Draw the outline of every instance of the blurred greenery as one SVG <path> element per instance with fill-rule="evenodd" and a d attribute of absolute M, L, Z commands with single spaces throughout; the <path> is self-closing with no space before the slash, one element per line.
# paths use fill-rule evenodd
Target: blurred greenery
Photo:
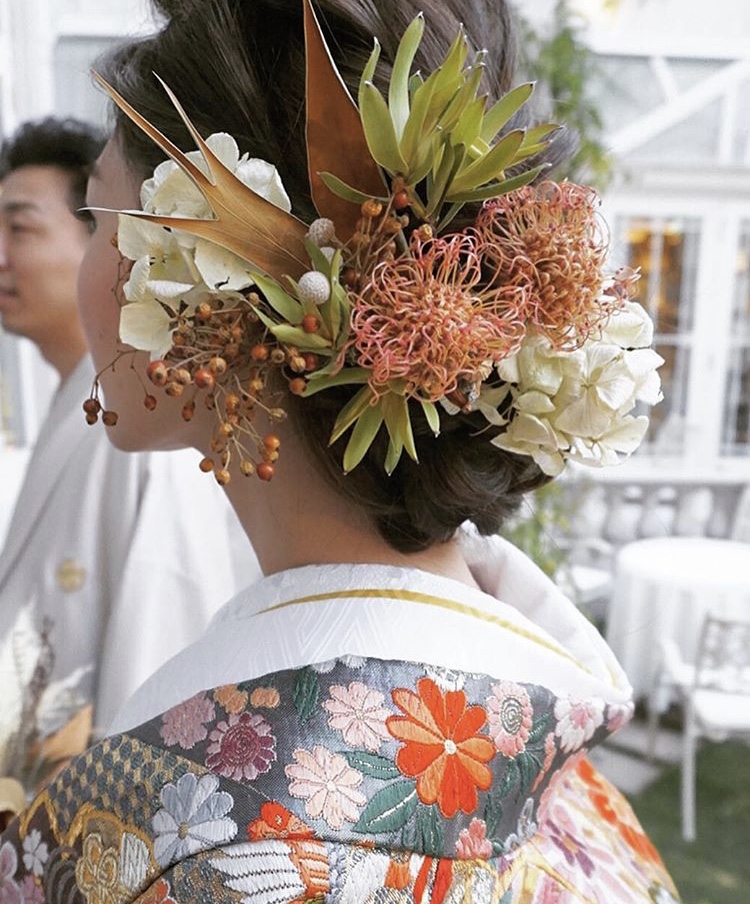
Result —
<path fill-rule="evenodd" d="M 518 514 L 502 531 L 503 536 L 525 552 L 547 575 L 552 576 L 567 560 L 567 553 L 560 545 L 559 540 L 566 535 L 569 529 L 572 512 L 564 488 L 560 483 L 553 481 L 526 497 Z"/>
<path fill-rule="evenodd" d="M 750 837 L 750 747 L 740 742 L 705 743 L 697 757 L 697 840 L 691 844 L 682 841 L 680 825 L 680 766 L 668 767 L 658 779 L 630 801 L 643 826 L 660 852 L 686 904 L 741 904 L 750 900 L 750 859 L 747 854 Z"/>
<path fill-rule="evenodd" d="M 605 141 L 603 121 L 591 87 L 597 77 L 603 78 L 595 53 L 588 47 L 583 38 L 584 21 L 572 8 L 569 0 L 557 0 L 549 28 L 537 29 L 523 15 L 523 4 L 517 3 L 521 33 L 521 61 L 527 77 L 537 82 L 537 90 L 551 107 L 542 114 L 565 124 L 578 133 L 579 149 L 563 169 L 562 175 L 574 181 L 591 184 L 600 191 L 605 189 L 613 177 L 615 165 Z"/>

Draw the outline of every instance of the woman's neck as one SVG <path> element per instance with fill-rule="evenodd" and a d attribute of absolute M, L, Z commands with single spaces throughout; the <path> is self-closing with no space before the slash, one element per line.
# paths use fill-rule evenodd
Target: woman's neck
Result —
<path fill-rule="evenodd" d="M 290 568 L 313 564 L 358 563 L 382 564 L 412 567 L 457 580 L 472 586 L 477 586 L 456 540 L 436 544 L 425 551 L 405 554 L 394 549 L 380 535 L 361 509 L 336 492 L 310 462 L 298 441 L 291 440 L 283 446 L 276 476 L 268 483 L 235 474 L 226 488 L 228 497 L 253 546 L 264 574 L 268 575 Z"/>

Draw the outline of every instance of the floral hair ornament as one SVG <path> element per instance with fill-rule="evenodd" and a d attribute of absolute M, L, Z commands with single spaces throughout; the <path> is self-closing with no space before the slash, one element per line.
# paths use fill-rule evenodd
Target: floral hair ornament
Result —
<path fill-rule="evenodd" d="M 490 107 L 480 89 L 485 51 L 470 58 L 465 34 L 459 32 L 440 67 L 427 76 L 410 71 L 425 28 L 421 14 L 410 23 L 398 47 L 386 99 L 372 81 L 381 51 L 377 41 L 361 77 L 355 106 L 330 56 L 310 2 L 303 0 L 307 65 L 306 112 L 308 165 L 312 197 L 320 217 L 308 226 L 294 217 L 274 166 L 241 156 L 232 137 L 221 133 L 202 139 L 168 86 L 163 85 L 199 148 L 184 154 L 97 75 L 112 99 L 169 157 L 142 186 L 142 211 L 121 211 L 117 246 L 134 264 L 124 285 L 120 338 L 132 347 L 152 354 L 146 376 L 169 395 L 185 395 L 184 418 L 191 418 L 199 397 L 218 414 L 210 456 L 200 465 L 225 484 L 235 455 L 243 473 L 270 480 L 279 451 L 279 438 L 258 428 L 259 411 L 272 423 L 286 412 L 267 403 L 269 369 L 281 371 L 292 393 L 306 397 L 342 384 L 358 387 L 336 417 L 330 443 L 349 433 L 342 464 L 347 473 L 359 464 L 381 429 L 388 433 L 385 469 L 392 473 L 404 451 L 417 460 L 411 418 L 423 416 L 436 436 L 443 417 L 478 409 L 486 416 L 493 444 L 533 458 L 546 474 L 558 474 L 568 458 L 601 466 L 633 451 L 643 437 L 648 419 L 630 414 L 637 402 L 659 401 L 658 355 L 649 348 L 653 333 L 647 313 L 631 300 L 637 273 L 605 270 L 607 243 L 594 190 L 569 183 L 535 182 L 544 167 L 523 164 L 544 149 L 555 124 L 515 130 L 508 127 L 534 88 L 521 84 Z M 451 232 L 450 225 L 465 203 L 484 203 L 470 227 Z M 84 407 L 92 423 L 100 411 L 96 388 Z M 155 408 L 158 400 L 147 391 L 145 406 Z"/>

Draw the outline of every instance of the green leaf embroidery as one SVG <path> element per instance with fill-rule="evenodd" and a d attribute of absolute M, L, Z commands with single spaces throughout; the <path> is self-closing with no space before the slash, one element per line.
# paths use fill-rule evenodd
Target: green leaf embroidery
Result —
<path fill-rule="evenodd" d="M 354 827 L 354 831 L 370 834 L 388 833 L 400 830 L 412 817 L 418 805 L 415 783 L 403 780 L 391 784 L 377 792 L 372 798 L 361 815 L 359 820 Z"/>
<path fill-rule="evenodd" d="M 437 856 L 441 855 L 443 844 L 443 833 L 435 806 L 418 806 L 416 817 L 416 837 L 417 849 L 428 855 Z"/>
<path fill-rule="evenodd" d="M 541 768 L 541 762 L 535 755 L 526 750 L 518 755 L 514 762 L 517 763 L 519 775 L 519 793 L 522 797 L 527 795 Z"/>
<path fill-rule="evenodd" d="M 297 714 L 301 723 L 308 721 L 314 714 L 318 706 L 320 690 L 317 675 L 314 670 L 308 667 L 301 670 L 295 682 L 292 697 Z"/>
<path fill-rule="evenodd" d="M 539 746 L 539 742 L 543 740 L 547 733 L 547 728 L 550 716 L 550 713 L 543 713 L 537 721 L 533 724 L 526 743 L 526 747 L 534 747 Z"/>
<path fill-rule="evenodd" d="M 391 780 L 395 778 L 399 778 L 401 774 L 392 761 L 384 757 L 362 751 L 348 751 L 343 753 L 350 766 L 356 769 L 368 777 L 383 780 Z"/>
<path fill-rule="evenodd" d="M 515 759 L 509 760 L 506 772 L 503 778 L 503 782 L 498 791 L 501 799 L 508 796 L 512 787 L 515 785 L 519 778 L 518 766 Z"/>
<path fill-rule="evenodd" d="M 488 837 L 492 837 L 498 834 L 504 811 L 503 804 L 503 796 L 502 789 L 497 787 L 490 790 L 485 801 L 484 818 L 486 824 Z"/>

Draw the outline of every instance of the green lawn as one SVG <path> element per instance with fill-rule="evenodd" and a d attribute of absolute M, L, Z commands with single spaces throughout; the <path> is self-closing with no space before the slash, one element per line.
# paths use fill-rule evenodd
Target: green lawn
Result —
<path fill-rule="evenodd" d="M 680 767 L 670 767 L 652 784 L 638 795 L 631 798 L 631 804 L 663 857 L 686 904 L 750 904 L 750 747 L 734 741 L 721 744 L 705 744 L 697 759 L 697 840 L 689 844 L 682 841 L 680 829 Z"/>

